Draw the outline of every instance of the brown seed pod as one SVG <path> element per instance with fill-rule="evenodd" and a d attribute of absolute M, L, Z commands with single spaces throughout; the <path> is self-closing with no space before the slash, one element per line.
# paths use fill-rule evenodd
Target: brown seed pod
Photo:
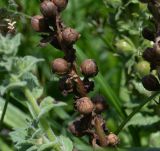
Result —
<path fill-rule="evenodd" d="M 119 138 L 117 137 L 118 136 L 112 133 L 110 133 L 107 137 L 108 142 L 110 146 L 116 146 L 119 142 Z"/>
<path fill-rule="evenodd" d="M 160 90 L 160 86 L 159 82 L 155 76 L 150 74 L 151 75 L 148 75 L 142 78 L 142 83 L 145 89 L 147 89 L 149 91 L 159 91 Z"/>
<path fill-rule="evenodd" d="M 43 1 L 40 6 L 40 10 L 42 14 L 46 17 L 55 17 L 56 16 L 57 8 L 55 4 L 53 2 L 49 1 Z"/>
<path fill-rule="evenodd" d="M 108 107 L 106 103 L 106 99 L 102 96 L 100 95 L 96 95 L 96 96 L 92 98 L 92 102 L 94 103 L 95 107 L 95 112 L 97 113 L 101 113 L 102 112 Z"/>
<path fill-rule="evenodd" d="M 94 106 L 91 100 L 87 97 L 83 97 L 81 98 L 76 100 L 75 106 L 79 113 L 80 112 L 82 114 L 89 114 L 93 111 L 94 107 Z"/>
<path fill-rule="evenodd" d="M 63 11 L 66 7 L 68 3 L 68 0 L 50 0 L 58 7 L 58 11 Z"/>
<path fill-rule="evenodd" d="M 34 15 L 31 19 L 31 25 L 34 30 L 38 32 L 44 32 L 48 30 L 49 29 L 47 23 L 46 25 L 45 20 L 43 16 L 37 15 L 35 17 Z"/>
<path fill-rule="evenodd" d="M 54 62 L 53 60 L 51 64 L 53 73 L 55 73 L 59 75 L 63 75 L 67 73 L 69 71 L 69 67 L 68 63 L 65 59 L 59 58 L 55 59 Z"/>
<path fill-rule="evenodd" d="M 91 77 L 96 76 L 98 72 L 98 68 L 95 61 L 91 59 L 87 59 L 81 64 L 81 68 L 80 68 L 83 75 L 87 77 Z"/>
<path fill-rule="evenodd" d="M 75 43 L 78 39 L 79 37 L 79 33 L 73 29 L 69 27 L 67 28 L 65 28 L 62 32 L 62 38 L 64 42 L 68 45 Z"/>

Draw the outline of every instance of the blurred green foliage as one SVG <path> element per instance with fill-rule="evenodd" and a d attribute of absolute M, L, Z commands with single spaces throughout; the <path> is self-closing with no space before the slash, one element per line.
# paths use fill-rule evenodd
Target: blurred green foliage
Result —
<path fill-rule="evenodd" d="M 88 0 L 84 1 L 74 0 L 69 0 L 69 4 L 66 10 L 62 13 L 62 17 L 66 25 L 71 26 L 81 33 L 81 37 L 75 46 L 77 50 L 77 63 L 80 64 L 83 59 L 88 58 L 95 59 L 99 67 L 99 73 L 95 80 L 95 90 L 89 96 L 93 96 L 99 92 L 105 96 L 110 107 L 103 115 L 106 120 L 106 124 L 110 131 L 116 131 L 121 121 L 125 119 L 126 115 L 133 111 L 150 93 L 144 89 L 141 83 L 141 77 L 135 67 L 142 60 L 141 55 L 143 51 L 146 47 L 152 44 L 148 41 L 143 39 L 141 32 L 143 28 L 148 26 L 152 28 L 153 26 L 150 20 L 151 16 L 148 11 L 146 4 L 142 3 L 137 0 Z M 39 1 L 15 0 L 15 4 L 13 0 L 0 0 L 0 8 L 7 8 L 10 13 L 15 13 L 17 32 L 22 34 L 22 40 L 18 51 L 18 55 L 23 57 L 29 55 L 44 59 L 46 60 L 37 67 L 39 80 L 43 87 L 45 92 L 45 96 L 51 96 L 57 100 L 64 101 L 67 105 L 67 106 L 55 108 L 50 114 L 50 122 L 54 132 L 58 135 L 62 134 L 70 138 L 74 143 L 75 147 L 82 151 L 86 151 L 93 150 L 87 145 L 89 140 L 85 137 L 81 138 L 76 138 L 67 131 L 67 126 L 75 117 L 77 113 L 74 113 L 72 96 L 64 97 L 61 94 L 58 88 L 58 81 L 56 76 L 51 73 L 50 66 L 50 62 L 55 58 L 63 56 L 63 53 L 57 50 L 49 45 L 43 48 L 38 47 L 40 38 L 39 34 L 33 31 L 30 24 L 30 17 L 37 14 L 40 14 L 39 7 Z M 160 138 L 159 130 L 160 130 L 159 124 L 160 122 L 159 118 L 160 114 L 159 107 L 155 102 L 151 102 L 141 110 L 141 112 L 136 115 L 119 134 L 121 141 L 120 146 L 115 150 L 157 150 L 149 147 L 160 147 L 160 141 L 156 141 Z M 12 128 L 23 125 L 24 117 L 30 114 L 22 102 L 13 97 L 10 100 L 10 104 L 7 110 L 7 115 L 5 118 L 3 128 L 0 134 L 0 150 L 5 151 L 13 150 L 13 143 L 8 135 Z M 1 114 L 4 102 L 5 101 L 0 99 L 0 112 Z M 4 77 L 0 77 L 1 81 Z M 147 147 L 143 149 L 140 147 Z"/>

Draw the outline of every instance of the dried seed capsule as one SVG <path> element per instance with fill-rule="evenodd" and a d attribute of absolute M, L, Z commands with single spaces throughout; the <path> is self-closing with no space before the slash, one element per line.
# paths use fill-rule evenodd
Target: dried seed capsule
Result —
<path fill-rule="evenodd" d="M 58 8 L 59 11 L 61 11 L 65 9 L 68 3 L 68 0 L 51 0 Z"/>
<path fill-rule="evenodd" d="M 52 64 L 52 71 L 57 74 L 59 75 L 63 75 L 67 73 L 69 71 L 69 67 L 68 63 L 65 59 L 59 58 L 55 59 L 51 64 Z"/>
<path fill-rule="evenodd" d="M 87 77 L 91 77 L 96 76 L 98 72 L 98 68 L 96 64 L 96 62 L 91 59 L 86 59 L 81 65 L 81 71 L 83 75 Z"/>
<path fill-rule="evenodd" d="M 91 126 L 92 116 L 84 116 L 76 120 L 70 125 L 69 124 L 69 129 L 72 134 L 76 136 L 80 137 L 86 134 L 88 129 L 90 129 Z"/>
<path fill-rule="evenodd" d="M 143 53 L 143 57 L 146 61 L 153 62 L 154 61 L 156 56 L 155 52 L 153 48 L 147 48 Z"/>
<path fill-rule="evenodd" d="M 41 13 L 46 17 L 55 17 L 56 16 L 57 8 L 55 4 L 53 2 L 49 1 L 45 1 L 41 3 L 40 8 Z"/>
<path fill-rule="evenodd" d="M 76 100 L 76 102 L 75 106 L 79 113 L 80 112 L 82 114 L 89 114 L 93 111 L 94 107 L 94 106 L 91 100 L 87 97 L 83 97 L 81 98 Z"/>
<path fill-rule="evenodd" d="M 67 94 L 73 92 L 73 85 L 72 80 L 67 76 L 63 76 L 65 77 L 60 78 L 59 83 L 59 88 L 63 95 L 65 96 L 69 95 Z"/>
<path fill-rule="evenodd" d="M 145 28 L 142 30 L 142 34 L 145 39 L 152 41 L 154 41 L 155 37 L 154 33 L 152 33 L 154 32 L 148 29 L 149 28 Z"/>
<path fill-rule="evenodd" d="M 92 98 L 92 102 L 94 103 L 95 107 L 95 111 L 96 113 L 100 113 L 104 111 L 107 107 L 106 100 L 103 96 L 99 95 L 96 95 L 96 96 Z"/>
<path fill-rule="evenodd" d="M 118 136 L 112 133 L 110 133 L 107 137 L 108 142 L 110 146 L 116 146 L 119 142 L 119 138 L 117 137 Z"/>
<path fill-rule="evenodd" d="M 31 25 L 34 30 L 38 32 L 44 32 L 48 30 L 48 26 L 45 22 L 45 20 L 43 16 L 37 15 L 35 17 L 34 15 L 31 19 Z"/>
<path fill-rule="evenodd" d="M 73 29 L 68 27 L 69 28 L 65 28 L 62 32 L 62 38 L 64 42 L 68 45 L 75 43 L 78 39 L 79 37 L 79 33 Z"/>
<path fill-rule="evenodd" d="M 145 89 L 149 90 L 150 91 L 159 91 L 160 90 L 160 86 L 159 82 L 155 76 L 150 74 L 151 75 L 148 75 L 142 78 L 142 83 Z"/>
<path fill-rule="evenodd" d="M 84 135 L 84 133 L 80 131 L 80 125 L 79 127 L 80 123 L 81 122 L 77 121 L 75 122 L 70 125 L 69 126 L 69 131 L 74 135 L 78 137 L 80 137 Z"/>

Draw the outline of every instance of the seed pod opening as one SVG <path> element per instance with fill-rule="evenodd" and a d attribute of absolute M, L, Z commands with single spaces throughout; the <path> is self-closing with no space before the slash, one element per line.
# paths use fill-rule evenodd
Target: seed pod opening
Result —
<path fill-rule="evenodd" d="M 159 91 L 160 90 L 160 86 L 159 82 L 155 76 L 150 74 L 151 75 L 148 75 L 142 78 L 142 83 L 145 89 L 147 89 L 149 91 Z"/>
<path fill-rule="evenodd" d="M 42 14 L 46 17 L 55 17 L 56 16 L 57 8 L 55 4 L 53 2 L 49 1 L 43 1 L 40 6 L 40 10 Z"/>
<path fill-rule="evenodd" d="M 94 107 L 94 106 L 91 100 L 87 97 L 83 97 L 81 98 L 76 100 L 75 106 L 78 112 L 80 112 L 82 114 L 89 114 L 93 111 Z"/>
<path fill-rule="evenodd" d="M 63 95 L 65 96 L 69 95 L 67 94 L 73 92 L 73 85 L 72 80 L 67 76 L 63 76 L 65 77 L 60 78 L 59 83 L 59 88 Z"/>
<path fill-rule="evenodd" d="M 59 75 L 63 75 L 67 73 L 69 71 L 69 67 L 68 63 L 65 59 L 59 58 L 55 59 L 51 64 L 53 73 L 55 73 Z"/>
<path fill-rule="evenodd" d="M 81 68 L 80 69 L 83 75 L 87 77 L 91 77 L 96 76 L 98 72 L 98 68 L 96 62 L 94 60 L 90 59 L 87 59 L 81 64 Z"/>
<path fill-rule="evenodd" d="M 45 21 L 44 17 L 39 15 L 35 15 L 37 16 L 33 16 L 31 19 L 31 25 L 34 30 L 38 32 L 44 32 L 48 30 L 48 26 Z"/>
<path fill-rule="evenodd" d="M 69 28 L 65 28 L 62 32 L 62 38 L 64 42 L 68 45 L 73 44 L 79 39 L 79 33 L 73 29 L 68 27 Z"/>

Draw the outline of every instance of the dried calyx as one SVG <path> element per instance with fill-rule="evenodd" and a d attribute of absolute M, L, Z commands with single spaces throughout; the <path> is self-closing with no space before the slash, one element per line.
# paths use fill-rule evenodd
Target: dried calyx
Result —
<path fill-rule="evenodd" d="M 43 16 L 38 15 L 31 18 L 31 24 L 33 28 L 36 32 L 41 32 L 42 39 L 40 41 L 40 46 L 44 46 L 49 43 L 56 48 L 64 52 L 64 57 L 55 59 L 51 62 L 51 66 L 52 72 L 60 76 L 59 83 L 59 88 L 63 95 L 67 95 L 70 93 L 74 94 L 74 106 L 76 110 L 80 113 L 80 118 L 72 123 L 69 127 L 69 129 L 74 135 L 78 136 L 89 135 L 90 141 L 93 146 L 97 145 L 104 146 L 116 146 L 119 141 L 115 141 L 115 137 L 109 137 L 110 135 L 108 130 L 105 125 L 106 125 L 101 115 L 101 114 L 107 107 L 105 98 L 99 95 L 91 99 L 86 95 L 91 91 L 93 91 L 94 87 L 94 82 L 89 78 L 92 78 L 98 74 L 98 69 L 97 65 L 95 61 L 91 59 L 87 59 L 82 63 L 80 68 L 81 74 L 84 78 L 82 79 L 78 74 L 76 66 L 77 66 L 75 61 L 76 57 L 76 51 L 73 47 L 74 43 L 80 38 L 80 34 L 75 30 L 69 27 L 65 26 L 61 19 L 60 14 L 67 6 L 68 0 L 41 0 L 40 9 Z"/>
<path fill-rule="evenodd" d="M 145 2 L 148 6 L 148 8 L 151 13 L 153 17 L 153 19 L 152 20 L 155 25 L 155 29 L 151 30 L 150 29 L 145 27 L 142 32 L 142 34 L 144 38 L 153 42 L 154 42 L 153 47 L 151 48 L 147 48 L 143 53 L 143 58 L 150 63 L 151 72 L 153 70 L 157 70 L 158 73 L 160 66 L 160 13 L 159 9 L 160 1 L 158 0 L 150 1 L 150 0 L 148 1 L 142 1 Z M 142 83 L 145 88 L 150 91 L 158 91 L 160 90 L 160 86 L 159 81 L 155 76 L 156 75 L 149 74 L 151 75 L 146 75 L 146 76 L 142 78 Z"/>

